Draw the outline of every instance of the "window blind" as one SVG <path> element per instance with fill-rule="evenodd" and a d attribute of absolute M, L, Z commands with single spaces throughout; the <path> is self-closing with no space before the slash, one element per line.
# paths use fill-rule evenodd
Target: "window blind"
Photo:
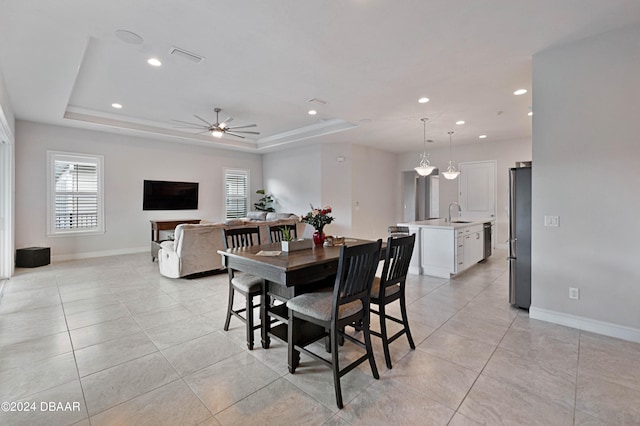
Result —
<path fill-rule="evenodd" d="M 98 228 L 99 197 L 98 190 L 98 165 L 94 164 L 55 160 L 54 165 L 55 187 L 55 218 L 54 222 L 56 230 L 71 230 L 76 229 L 89 230 Z"/>
<path fill-rule="evenodd" d="M 248 205 L 248 175 L 247 171 L 229 170 L 225 172 L 225 205 L 226 219 L 239 218 L 247 217 Z"/>

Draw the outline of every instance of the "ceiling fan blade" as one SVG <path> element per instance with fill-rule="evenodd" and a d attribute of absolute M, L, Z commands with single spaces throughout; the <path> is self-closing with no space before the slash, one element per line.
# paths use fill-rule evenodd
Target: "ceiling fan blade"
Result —
<path fill-rule="evenodd" d="M 208 125 L 208 127 L 212 127 L 214 125 L 210 123 L 197 115 L 194 114 L 194 117 L 200 120 Z"/>
<path fill-rule="evenodd" d="M 259 132 L 249 131 L 237 131 L 233 130 L 233 132 L 245 134 L 252 134 L 257 135 L 261 134 Z M 229 133 L 231 132 L 226 132 Z"/>
<path fill-rule="evenodd" d="M 242 138 L 244 139 L 245 137 L 235 133 L 227 131 L 227 132 L 224 133 L 227 134 L 232 135 L 237 137 Z"/>
<path fill-rule="evenodd" d="M 226 127 L 226 125 L 232 121 L 233 121 L 233 117 L 229 116 L 223 121 L 219 124 L 222 127 Z"/>
<path fill-rule="evenodd" d="M 250 125 L 235 126 L 227 128 L 231 130 L 237 129 L 246 128 L 254 127 L 257 127 L 257 124 L 248 124 Z"/>
<path fill-rule="evenodd" d="M 199 135 L 207 133 L 211 133 L 210 132 L 209 130 L 204 130 L 206 131 L 200 131 L 202 132 L 195 133 L 195 135 Z"/>
<path fill-rule="evenodd" d="M 201 124 L 197 123 L 193 123 L 180 120 L 171 120 L 178 123 L 180 123 L 185 124 L 196 127 L 201 128 L 203 128 L 206 127 Z"/>

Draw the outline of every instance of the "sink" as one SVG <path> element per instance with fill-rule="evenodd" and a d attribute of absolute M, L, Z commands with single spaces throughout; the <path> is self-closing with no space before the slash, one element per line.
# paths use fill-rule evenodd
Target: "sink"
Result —
<path fill-rule="evenodd" d="M 451 220 L 451 223 L 472 223 L 472 221 L 460 220 Z"/>

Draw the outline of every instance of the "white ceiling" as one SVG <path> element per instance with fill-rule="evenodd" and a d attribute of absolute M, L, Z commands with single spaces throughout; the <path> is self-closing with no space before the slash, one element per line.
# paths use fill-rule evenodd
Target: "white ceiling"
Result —
<path fill-rule="evenodd" d="M 235 1 L 207 0 L 172 1 L 146 0 L 3 0 L 0 6 L 0 67 L 16 118 L 65 126 L 86 127 L 256 152 L 266 152 L 306 143 L 329 142 L 351 142 L 395 152 L 422 151 L 423 131 L 420 117 L 428 117 L 427 137 L 439 145 L 448 143 L 447 131 L 454 130 L 454 144 L 481 143 L 477 135 L 488 134 L 487 142 L 531 138 L 531 58 L 534 53 L 560 44 L 640 22 L 640 0 L 343 0 L 327 1 L 273 0 Z M 173 120 L 197 121 L 192 114 L 214 121 L 214 107 L 222 107 L 221 119 L 231 114 L 235 125 L 258 123 L 259 139 L 215 138 L 179 129 Z M 168 53 L 175 46 L 205 57 L 199 65 Z M 130 30 L 145 39 L 141 45 L 127 44 L 116 37 L 115 30 Z M 153 56 L 164 62 L 161 68 L 150 67 L 145 61 Z M 518 87 L 530 90 L 523 97 L 511 94 Z M 320 112 L 314 118 L 306 113 L 312 106 Z M 418 104 L 418 97 L 429 96 L 430 103 Z M 125 105 L 120 111 L 110 107 L 114 101 Z M 312 97 L 324 100 L 326 105 L 308 102 Z M 456 120 L 466 120 L 465 126 L 455 126 Z"/>

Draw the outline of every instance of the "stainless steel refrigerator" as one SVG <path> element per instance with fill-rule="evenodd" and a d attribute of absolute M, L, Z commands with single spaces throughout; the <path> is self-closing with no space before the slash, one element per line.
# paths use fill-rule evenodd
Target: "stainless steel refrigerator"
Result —
<path fill-rule="evenodd" d="M 509 191 L 509 273 L 509 299 L 511 304 L 520 308 L 529 309 L 531 302 L 531 210 L 532 199 L 531 167 L 510 168 Z"/>

